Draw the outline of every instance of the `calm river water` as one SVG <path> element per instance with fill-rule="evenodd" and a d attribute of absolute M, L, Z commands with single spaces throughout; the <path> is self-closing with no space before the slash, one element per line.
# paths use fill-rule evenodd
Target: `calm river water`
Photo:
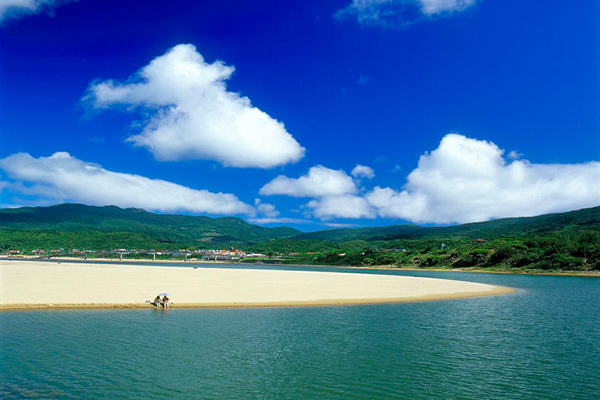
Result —
<path fill-rule="evenodd" d="M 447 399 L 600 399 L 600 278 L 425 272 L 353 271 L 357 273 L 381 273 L 466 280 L 514 287 L 519 290 L 514 294 L 481 298 L 398 304 L 296 308 L 204 309 L 173 309 L 168 313 L 149 309 L 137 310 L 47 311 L 6 312 L 0 314 L 0 398 L 33 399 Z M 340 269 L 312 268 L 327 271 Z"/>

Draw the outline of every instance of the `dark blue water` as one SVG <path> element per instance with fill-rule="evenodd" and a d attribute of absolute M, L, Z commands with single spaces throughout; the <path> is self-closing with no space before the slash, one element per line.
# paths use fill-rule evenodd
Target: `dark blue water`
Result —
<path fill-rule="evenodd" d="M 7 312 L 0 314 L 0 397 L 23 399 L 254 399 L 258 398 L 297 399 L 600 399 L 600 279 L 579 277 L 507 275 L 431 272 L 377 272 L 456 279 L 510 286 L 519 289 L 515 294 L 490 297 L 430 302 L 374 305 L 297 308 L 203 309 L 173 309 L 168 313 L 152 310 L 120 310 Z"/>

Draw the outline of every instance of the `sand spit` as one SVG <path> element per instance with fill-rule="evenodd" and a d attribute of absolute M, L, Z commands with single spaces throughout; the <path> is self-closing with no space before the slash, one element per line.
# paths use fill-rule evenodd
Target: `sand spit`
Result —
<path fill-rule="evenodd" d="M 63 264 L 29 261 L 0 261 L 0 310 L 63 308 L 147 308 L 146 299 L 153 299 L 159 292 L 169 292 L 176 308 L 302 306 L 385 303 L 394 302 L 436 300 L 493 295 L 511 293 L 513 289 L 491 285 L 451 280 L 385 275 L 358 274 L 338 272 L 286 271 L 246 269 L 171 267 L 160 267 L 143 265 L 91 264 Z"/>

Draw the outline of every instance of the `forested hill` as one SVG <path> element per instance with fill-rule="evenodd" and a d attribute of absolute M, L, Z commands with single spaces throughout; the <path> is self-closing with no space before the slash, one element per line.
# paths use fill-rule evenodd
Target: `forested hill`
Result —
<path fill-rule="evenodd" d="M 399 225 L 382 227 L 332 229 L 300 234 L 292 238 L 296 240 L 323 240 L 341 242 L 353 240 L 382 241 L 401 239 L 419 239 L 449 237 L 471 239 L 483 238 L 488 239 L 499 237 L 521 236 L 535 234 L 543 234 L 557 232 L 567 232 L 572 230 L 587 229 L 600 230 L 600 207 L 595 207 L 569 212 L 543 215 L 534 217 L 508 218 L 485 222 L 473 223 L 444 227 L 424 227 L 413 225 Z"/>
<path fill-rule="evenodd" d="M 69 248 L 78 247 L 99 249 L 120 247 L 131 248 L 222 248 L 230 246 L 274 252 L 283 251 L 316 250 L 330 248 L 346 248 L 345 244 L 359 241 L 362 249 L 370 243 L 404 240 L 457 239 L 487 239 L 576 233 L 582 231 L 600 231 L 600 207 L 584 209 L 570 212 L 523 218 L 511 218 L 445 227 L 424 227 L 413 225 L 343 229 L 333 229 L 308 233 L 303 233 L 290 227 L 266 228 L 250 224 L 239 218 L 214 218 L 195 216 L 156 214 L 139 209 L 124 209 L 114 206 L 95 207 L 76 204 L 62 204 L 48 207 L 28 207 L 0 210 L 0 249 L 23 248 Z"/>
<path fill-rule="evenodd" d="M 0 235 L 5 236 L 5 241 L 28 242 L 38 240 L 37 246 L 59 245 L 63 241 L 60 247 L 75 246 L 99 248 L 124 247 L 188 246 L 205 247 L 220 245 L 247 245 L 266 241 L 271 239 L 286 238 L 296 235 L 301 232 L 289 227 L 268 228 L 252 225 L 239 218 L 214 218 L 195 216 L 156 214 L 133 208 L 124 209 L 114 206 L 95 207 L 78 204 L 63 204 L 49 207 L 26 207 L 0 210 Z"/>

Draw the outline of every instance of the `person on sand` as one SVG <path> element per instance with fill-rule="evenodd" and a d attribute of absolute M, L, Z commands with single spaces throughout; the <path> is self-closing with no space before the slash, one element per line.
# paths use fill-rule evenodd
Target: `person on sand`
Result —
<path fill-rule="evenodd" d="M 162 302 L 163 308 L 168 309 L 170 305 L 169 303 L 169 299 L 167 295 L 165 295 L 162 300 Z"/>
<path fill-rule="evenodd" d="M 162 301 L 160 297 L 160 295 L 157 295 L 153 302 L 154 303 L 150 303 L 157 308 L 161 307 L 162 305 Z"/>

